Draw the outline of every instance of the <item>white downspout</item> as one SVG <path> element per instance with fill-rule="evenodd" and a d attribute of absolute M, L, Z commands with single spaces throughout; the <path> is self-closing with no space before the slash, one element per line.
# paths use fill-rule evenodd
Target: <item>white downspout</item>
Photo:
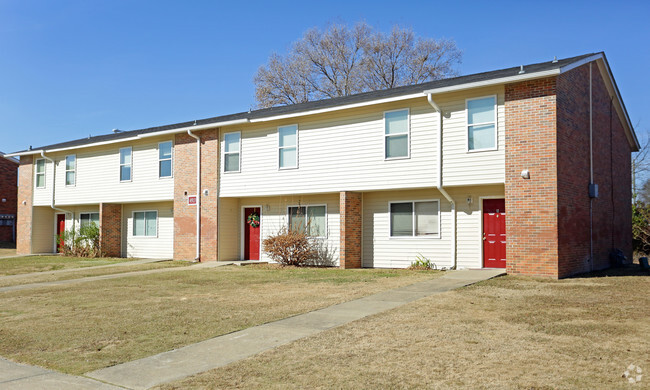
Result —
<path fill-rule="evenodd" d="M 73 214 L 70 211 L 59 208 L 55 206 L 55 194 L 56 172 L 56 165 L 55 161 L 51 158 L 45 155 L 45 151 L 41 150 L 40 155 L 41 153 L 42 159 L 43 158 L 51 162 L 53 166 L 52 190 L 51 203 L 50 205 L 53 210 L 60 211 L 64 213 L 67 217 L 67 214 Z M 57 244 L 56 242 L 55 245 L 55 249 L 56 251 Z"/>
<path fill-rule="evenodd" d="M 201 149 L 201 144 L 200 137 L 192 133 L 190 128 L 186 131 L 188 135 L 197 140 L 196 144 L 197 162 L 196 168 L 197 172 L 196 175 L 197 183 L 196 194 L 197 198 L 196 211 L 196 256 L 195 260 L 200 261 L 200 245 L 201 241 L 200 237 L 201 229 L 201 166 L 201 155 L 200 157 Z"/>
<path fill-rule="evenodd" d="M 442 177 L 443 173 L 442 164 L 442 154 L 443 132 L 443 113 L 439 106 L 433 101 L 432 94 L 428 92 L 427 99 L 430 105 L 437 111 L 439 120 L 439 128 L 437 142 L 437 157 L 438 167 L 436 189 L 444 196 L 451 205 L 451 247 L 452 269 L 457 269 L 456 237 L 456 214 L 455 203 L 453 199 L 446 191 L 443 187 L 443 182 Z"/>

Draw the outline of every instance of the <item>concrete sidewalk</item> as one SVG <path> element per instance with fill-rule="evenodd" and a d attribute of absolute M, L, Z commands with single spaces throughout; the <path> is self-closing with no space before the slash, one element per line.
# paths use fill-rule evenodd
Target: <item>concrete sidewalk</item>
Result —
<path fill-rule="evenodd" d="M 131 389 L 145 389 L 161 384 L 177 380 L 231 363 L 296 340 L 375 314 L 403 305 L 421 298 L 455 289 L 504 274 L 503 270 L 463 270 L 449 272 L 441 277 L 388 291 L 266 324 L 250 328 L 142 359 L 86 373 L 87 377 Z"/>
<path fill-rule="evenodd" d="M 103 390 L 122 389 L 119 387 L 103 383 L 92 379 L 79 377 L 64 374 L 38 367 L 15 363 L 0 357 L 0 389 L 59 390 L 75 390 L 98 389 Z"/>
<path fill-rule="evenodd" d="M 135 260 L 121 262 L 113 264 L 107 264 L 103 265 L 73 268 L 26 273 L 20 274 L 0 276 L 0 280 L 8 280 L 32 277 L 34 276 L 49 275 L 70 272 L 83 271 L 116 267 L 126 267 L 135 265 L 168 261 L 170 259 L 141 259 Z M 20 257 L 20 256 L 13 256 L 10 258 Z M 21 256 L 24 257 L 28 256 Z"/>
<path fill-rule="evenodd" d="M 266 262 L 254 261 L 250 261 L 209 262 L 192 264 L 186 267 L 175 267 L 136 271 L 85 277 L 74 279 L 70 279 L 14 285 L 12 286 L 0 287 L 0 293 L 18 291 L 43 287 L 63 286 L 73 284 L 135 276 L 167 272 L 211 268 L 232 265 L 264 264 Z M 108 267 L 114 267 L 119 264 L 111 265 L 63 270 L 60 271 L 80 271 Z M 158 259 L 145 259 L 140 261 L 131 263 L 132 265 L 139 264 L 166 261 Z M 47 271 L 30 275 L 45 275 L 59 271 Z M 15 275 L 0 277 L 0 279 L 24 276 L 29 274 L 24 274 L 20 275 Z"/>

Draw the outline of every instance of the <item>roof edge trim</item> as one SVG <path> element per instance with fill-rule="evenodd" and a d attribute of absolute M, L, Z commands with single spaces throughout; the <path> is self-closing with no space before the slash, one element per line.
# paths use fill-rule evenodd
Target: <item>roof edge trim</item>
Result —
<path fill-rule="evenodd" d="M 131 137 L 79 145 L 60 148 L 48 149 L 44 149 L 32 150 L 4 155 L 7 157 L 22 156 L 40 154 L 41 151 L 50 153 L 85 148 L 99 146 L 110 144 L 132 141 L 147 138 L 187 132 L 189 130 L 199 131 L 217 127 L 247 123 L 249 123 L 248 118 L 228 121 L 218 122 L 208 124 L 188 126 L 170 130 L 146 133 Z"/>
<path fill-rule="evenodd" d="M 526 73 L 519 75 L 499 78 L 476 82 L 461 84 L 453 86 L 430 89 L 423 91 L 423 94 L 432 94 L 456 91 L 495 85 L 534 79 L 552 76 L 560 74 L 560 69 L 549 70 L 529 73 Z"/>
<path fill-rule="evenodd" d="M 294 113 L 251 119 L 250 122 L 254 123 L 271 121 L 296 117 L 303 116 L 312 115 L 360 107 L 405 100 L 422 97 L 422 93 L 416 93 L 414 94 L 403 95 L 387 98 L 377 99 L 356 103 L 313 110 L 298 112 Z"/>

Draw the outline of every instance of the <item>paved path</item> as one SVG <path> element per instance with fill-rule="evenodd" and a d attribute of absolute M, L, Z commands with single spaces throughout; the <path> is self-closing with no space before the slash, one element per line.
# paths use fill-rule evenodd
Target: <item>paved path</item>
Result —
<path fill-rule="evenodd" d="M 444 276 L 376 294 L 359 299 L 221 336 L 181 348 L 138 360 L 86 373 L 84 377 L 71 376 L 37 367 L 14 363 L 0 357 L 0 389 L 124 389 L 145 389 L 220 367 L 274 348 L 368 316 L 383 312 L 421 298 L 451 290 L 495 277 L 505 273 L 501 270 L 462 270 L 447 272 Z M 221 266 L 234 263 L 205 263 L 192 266 L 191 269 Z M 177 270 L 173 268 L 154 271 Z M 128 273 L 136 274 L 150 271 Z"/>
<path fill-rule="evenodd" d="M 482 281 L 503 274 L 503 270 L 464 270 L 452 271 L 441 277 L 387 291 L 300 315 L 221 336 L 181 348 L 142 359 L 86 373 L 85 376 L 131 389 L 145 389 L 223 366 L 259 353 L 323 331 L 332 328 L 409 303 L 418 299 Z"/>
<path fill-rule="evenodd" d="M 83 271 L 116 267 L 126 267 L 135 265 L 159 262 L 168 261 L 165 259 L 138 259 L 111 264 L 107 264 L 98 266 L 93 266 L 73 268 L 55 270 L 35 272 L 11 275 L 0 276 L 0 280 L 9 280 L 32 277 L 35 276 L 49 275 L 68 272 Z M 11 258 L 18 257 L 16 256 L 12 256 Z"/>
<path fill-rule="evenodd" d="M 45 369 L 38 367 L 15 363 L 2 358 L 0 358 L 0 389 L 14 389 L 18 390 L 22 389 L 37 390 L 74 390 L 97 389 L 103 390 L 122 389 L 122 388 L 100 382 L 96 380 L 68 375 Z"/>
<path fill-rule="evenodd" d="M 139 275 L 143 275 L 167 272 L 180 271 L 191 269 L 211 268 L 216 267 L 230 265 L 240 265 L 252 263 L 260 264 L 259 260 L 254 262 L 249 261 L 217 262 L 198 263 L 185 267 L 175 267 L 154 269 L 103 275 L 85 277 L 81 278 L 23 284 L 4 287 L 0 287 L 0 293 L 18 291 L 37 288 L 59 286 L 103 280 L 113 279 Z M 59 271 L 79 271 L 101 268 L 106 266 L 99 266 L 97 267 L 91 267 L 63 270 Z M 139 263 L 131 262 L 132 265 L 150 262 L 157 262 L 163 260 L 143 260 Z M 51 272 L 35 273 L 29 275 L 46 275 Z M 14 275 L 2 277 L 1 279 L 26 275 Z M 117 265 L 106 265 L 112 267 Z"/>

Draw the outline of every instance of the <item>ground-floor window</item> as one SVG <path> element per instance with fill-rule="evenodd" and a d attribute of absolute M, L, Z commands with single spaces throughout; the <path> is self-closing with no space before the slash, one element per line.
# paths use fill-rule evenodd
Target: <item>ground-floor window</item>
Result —
<path fill-rule="evenodd" d="M 157 227 L 158 211 L 137 211 L 133 213 L 133 236 L 138 236 L 157 237 Z"/>
<path fill-rule="evenodd" d="M 88 225 L 91 223 L 95 223 L 98 227 L 99 225 L 99 213 L 80 213 L 80 227 L 83 227 Z"/>
<path fill-rule="evenodd" d="M 395 202 L 389 203 L 390 215 L 390 237 L 436 237 L 439 233 L 439 201 L 435 200 L 417 201 Z"/>
<path fill-rule="evenodd" d="M 288 207 L 289 221 L 289 226 L 291 230 L 305 231 L 309 236 L 316 237 L 326 237 L 327 233 L 326 224 L 326 205 L 310 205 L 308 206 L 294 206 Z"/>

